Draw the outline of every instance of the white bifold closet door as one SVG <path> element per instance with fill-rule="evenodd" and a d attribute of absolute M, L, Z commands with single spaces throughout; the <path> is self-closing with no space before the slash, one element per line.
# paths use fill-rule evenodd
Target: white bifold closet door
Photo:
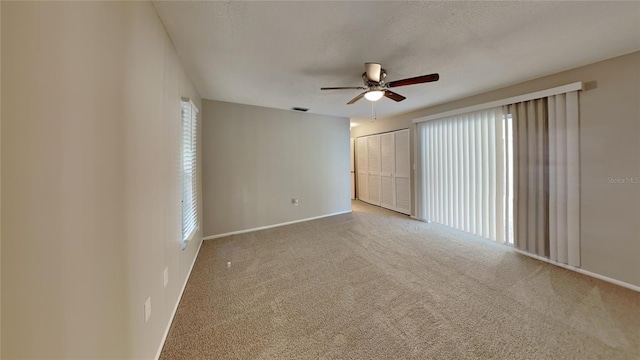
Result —
<path fill-rule="evenodd" d="M 380 150 L 380 136 L 371 136 L 367 138 L 368 166 L 368 187 L 369 185 L 368 194 L 368 202 L 375 205 L 381 205 L 380 176 L 381 155 Z"/>
<path fill-rule="evenodd" d="M 363 201 L 406 214 L 411 214 L 410 165 L 409 129 L 357 138 L 358 180 L 358 198 Z"/>
<path fill-rule="evenodd" d="M 394 198 L 394 210 L 402 213 L 409 214 L 411 213 L 411 198 L 410 175 L 410 156 L 409 129 L 394 132 L 394 144 L 395 154 L 394 161 L 395 167 L 393 176 Z"/>
<path fill-rule="evenodd" d="M 381 206 L 387 208 L 393 208 L 395 203 L 394 198 L 395 196 L 394 191 L 393 176 L 395 164 L 394 149 L 395 137 L 393 133 L 388 133 L 380 135 L 381 157 L 381 169 L 380 173 L 381 185 Z"/>
<path fill-rule="evenodd" d="M 367 143 L 367 138 L 362 137 L 357 139 L 357 149 L 356 147 L 357 155 L 357 195 L 360 200 L 368 202 L 369 197 L 368 186 L 368 166 Z"/>

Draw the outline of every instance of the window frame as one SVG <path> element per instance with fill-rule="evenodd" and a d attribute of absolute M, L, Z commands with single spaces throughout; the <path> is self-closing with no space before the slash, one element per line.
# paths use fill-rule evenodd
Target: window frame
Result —
<path fill-rule="evenodd" d="M 192 240 L 199 229 L 199 225 L 197 201 L 198 194 L 197 189 L 197 124 L 198 110 L 194 103 L 188 98 L 181 98 L 181 126 L 180 137 L 181 135 L 180 148 L 181 166 L 180 170 L 181 182 L 181 244 L 183 251 L 187 246 L 188 242 Z"/>

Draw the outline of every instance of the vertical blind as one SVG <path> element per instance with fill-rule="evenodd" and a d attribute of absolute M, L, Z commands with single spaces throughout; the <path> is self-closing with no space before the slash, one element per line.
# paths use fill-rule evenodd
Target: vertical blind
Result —
<path fill-rule="evenodd" d="M 548 97 L 549 127 L 556 130 L 550 132 L 553 136 L 555 145 L 550 144 L 550 174 L 550 201 L 551 205 L 557 212 L 551 214 L 550 231 L 550 259 L 574 266 L 580 266 L 580 175 L 579 140 L 579 113 L 578 90 Z"/>
<path fill-rule="evenodd" d="M 548 147 L 549 142 L 548 125 L 547 99 L 543 98 L 506 106 L 505 110 L 512 118 L 513 133 L 514 193 L 513 201 L 514 211 L 514 234 L 516 234 L 514 244 L 518 249 L 547 257 L 549 256 L 549 180 Z"/>
<path fill-rule="evenodd" d="M 421 219 L 436 222 L 501 242 L 512 242 L 520 250 L 573 266 L 580 267 L 580 225 L 579 92 L 583 83 L 575 83 L 556 88 L 497 101 L 477 106 L 445 114 L 440 118 L 432 116 L 416 120 L 416 216 Z"/>
<path fill-rule="evenodd" d="M 514 138 L 514 186 L 515 245 L 518 249 L 556 261 L 574 266 L 580 266 L 579 132 L 578 91 L 555 95 L 540 99 L 513 104 L 505 107 L 505 111 L 510 113 L 513 118 Z"/>
<path fill-rule="evenodd" d="M 197 162 L 196 154 L 197 144 L 197 118 L 198 110 L 194 104 L 189 100 L 183 99 L 182 104 L 182 238 L 183 244 L 191 238 L 196 231 L 198 223 L 197 212 L 197 170 L 196 166 Z"/>
<path fill-rule="evenodd" d="M 499 242 L 506 242 L 505 204 L 507 193 L 505 169 L 506 165 L 504 143 L 504 123 L 502 107 L 494 108 L 431 121 L 417 123 L 417 151 L 416 155 L 419 166 L 417 173 L 417 192 L 418 200 L 416 216 L 424 220 L 436 222 Z"/>

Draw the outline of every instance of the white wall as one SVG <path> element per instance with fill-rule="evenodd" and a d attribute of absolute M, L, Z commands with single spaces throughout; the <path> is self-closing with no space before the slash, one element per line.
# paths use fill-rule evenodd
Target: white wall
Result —
<path fill-rule="evenodd" d="M 349 119 L 222 102 L 205 100 L 203 104 L 203 152 L 204 236 L 211 236 L 351 210 L 350 195 Z M 299 197 L 299 206 L 293 206 L 290 200 L 295 197 Z"/>
<path fill-rule="evenodd" d="M 627 183 L 623 184 L 609 183 L 609 178 L 629 178 L 640 177 L 640 97 L 640 51 L 630 54 L 470 97 L 448 103 L 355 127 L 350 131 L 353 137 L 410 127 L 413 135 L 412 120 L 424 116 L 567 84 L 578 81 L 584 81 L 588 88 L 580 93 L 580 145 L 581 167 L 580 185 L 581 191 L 581 260 L 583 269 L 640 287 L 640 184 Z M 440 81 L 447 81 L 444 75 Z"/>
<path fill-rule="evenodd" d="M 185 251 L 180 251 L 180 96 L 190 96 L 197 105 L 200 100 L 178 59 L 177 55 L 152 5 L 147 2 L 50 2 L 2 2 L 2 143 L 2 254 L 2 358 L 125 358 L 148 359 L 155 356 L 200 242 L 193 242 Z M 152 300 L 152 314 L 148 323 L 144 321 L 143 303 L 150 295 Z M 170 280 L 167 288 L 163 288 L 163 270 L 168 265 Z"/>

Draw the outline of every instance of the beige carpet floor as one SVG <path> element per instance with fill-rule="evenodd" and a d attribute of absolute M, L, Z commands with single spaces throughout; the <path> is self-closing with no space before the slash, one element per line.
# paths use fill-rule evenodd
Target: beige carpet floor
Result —
<path fill-rule="evenodd" d="M 439 225 L 419 222 L 402 215 L 356 201 L 352 213 L 266 230 L 207 241 L 202 246 L 161 355 L 161 359 L 640 359 L 640 293 L 623 288 L 523 256 L 510 248 Z"/>

